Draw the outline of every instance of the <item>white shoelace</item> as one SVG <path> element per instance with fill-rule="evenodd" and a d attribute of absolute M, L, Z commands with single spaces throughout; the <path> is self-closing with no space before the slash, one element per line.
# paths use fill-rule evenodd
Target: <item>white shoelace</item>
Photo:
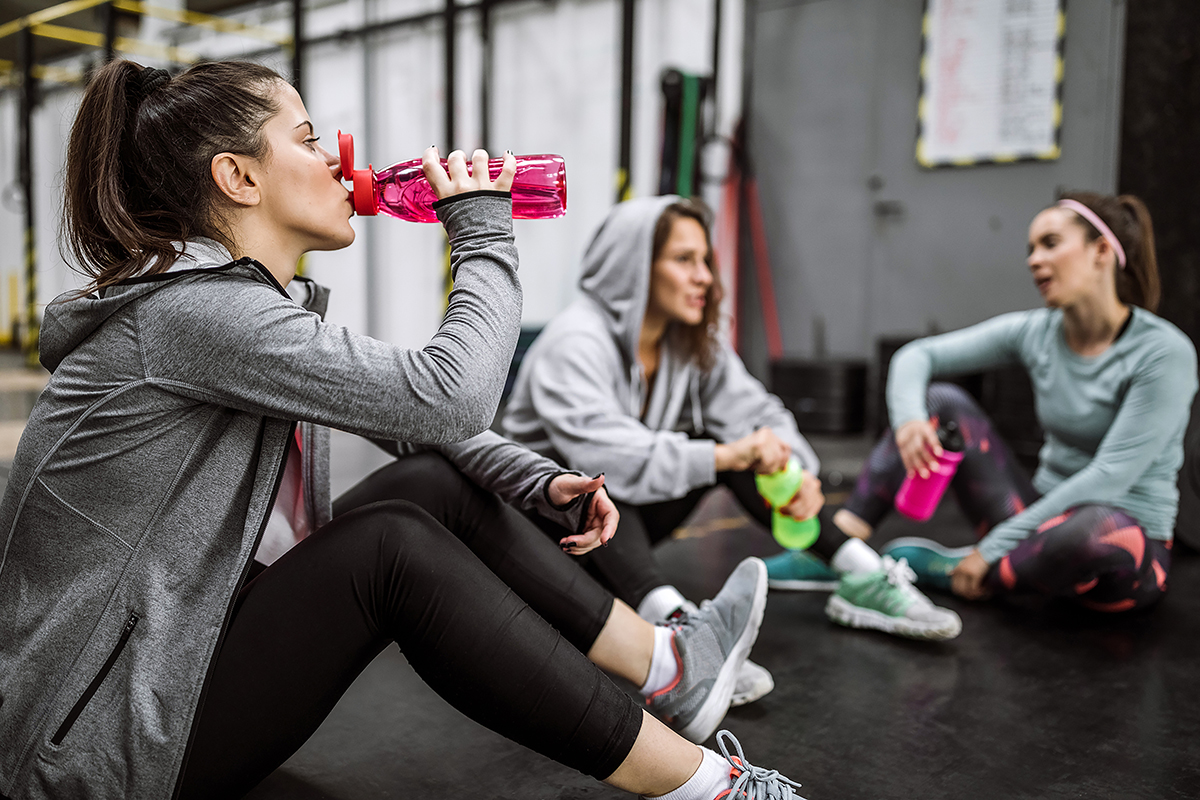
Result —
<path fill-rule="evenodd" d="M 932 602 L 914 585 L 917 576 L 915 572 L 909 565 L 906 558 L 895 559 L 885 554 L 882 558 L 888 582 L 916 602 L 932 607 Z"/>
<path fill-rule="evenodd" d="M 898 561 L 885 554 L 882 559 L 888 582 L 900 589 L 906 585 L 911 586 L 916 580 L 917 576 L 914 570 L 909 566 L 906 558 L 900 558 Z"/>
<path fill-rule="evenodd" d="M 739 800 L 803 800 L 794 790 L 800 788 L 801 784 L 782 776 L 776 771 L 754 766 L 748 762 L 737 739 L 727 730 L 722 729 L 716 735 L 716 741 L 725 759 L 736 769 L 741 771 L 730 790 L 729 798 Z M 736 758 L 730 753 L 729 742 L 736 751 Z"/>

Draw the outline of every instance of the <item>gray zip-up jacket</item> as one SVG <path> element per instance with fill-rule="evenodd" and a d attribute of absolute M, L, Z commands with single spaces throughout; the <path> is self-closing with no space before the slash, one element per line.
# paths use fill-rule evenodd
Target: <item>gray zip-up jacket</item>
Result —
<path fill-rule="evenodd" d="M 613 497 L 636 505 L 681 498 L 693 489 L 715 483 L 714 445 L 732 442 L 766 425 L 790 446 L 804 468 L 816 475 L 820 461 L 798 430 L 793 415 L 750 374 L 732 348 L 723 342 L 711 370 L 704 372 L 679 352 L 670 329 L 662 342 L 657 374 L 650 390 L 636 353 L 649 293 L 654 228 L 665 207 L 681 199 L 671 195 L 626 201 L 614 207 L 585 252 L 580 287 L 584 295 L 549 323 L 525 355 L 502 423 L 506 436 L 569 467 L 590 474 L 606 471 L 606 488 Z"/>
<path fill-rule="evenodd" d="M 43 363 L 54 373 L 29 418 L 0 508 L 0 792 L 16 800 L 51 798 L 164 798 L 173 795 L 213 657 L 235 597 L 270 512 L 295 424 L 301 423 L 304 481 L 314 527 L 330 519 L 324 425 L 384 440 L 437 444 L 464 441 L 486 429 L 495 410 L 519 329 L 521 297 L 509 199 L 478 196 L 449 203 L 438 210 L 450 237 L 455 286 L 441 329 L 421 351 L 401 348 L 334 326 L 293 300 L 259 263 L 245 258 L 232 263 L 223 248 L 204 240 L 188 243 L 187 256 L 164 274 L 128 281 L 97 296 L 64 295 L 48 306 L 40 340 Z M 475 447 L 458 446 L 457 459 L 481 476 L 532 463 L 514 455 L 515 447 L 485 436 Z M 518 474 L 504 487 L 509 499 L 532 501 L 547 471 Z M 325 292 L 311 285 L 306 305 L 320 311 Z"/>

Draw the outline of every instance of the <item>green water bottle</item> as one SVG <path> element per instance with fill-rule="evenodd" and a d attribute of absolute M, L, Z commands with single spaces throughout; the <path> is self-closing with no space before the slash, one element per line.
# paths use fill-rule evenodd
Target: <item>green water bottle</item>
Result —
<path fill-rule="evenodd" d="M 772 533 L 778 544 L 790 550 L 804 550 L 810 547 L 818 538 L 820 527 L 819 521 L 815 516 L 806 520 L 798 520 L 780 512 L 779 508 L 788 504 L 798 491 L 803 481 L 803 476 L 800 464 L 797 458 L 791 457 L 783 470 L 768 474 L 756 474 L 755 479 L 757 490 L 772 507 Z"/>

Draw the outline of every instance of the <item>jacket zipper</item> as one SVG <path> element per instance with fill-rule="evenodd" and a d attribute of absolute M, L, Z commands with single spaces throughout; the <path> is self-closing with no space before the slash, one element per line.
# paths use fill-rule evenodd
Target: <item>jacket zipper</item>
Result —
<path fill-rule="evenodd" d="M 210 682 L 228 627 L 237 599 L 240 588 L 244 583 L 253 561 L 253 555 L 257 550 L 270 517 L 271 510 L 280 487 L 286 466 L 288 444 L 278 469 L 266 514 L 260 524 L 250 556 L 243 566 L 241 576 L 228 602 L 222 626 L 202 683 L 196 710 L 188 735 L 174 788 L 171 797 L 178 798 L 197 728 L 197 723 L 204 706 Z M 297 423 L 293 422 L 289 429 L 285 442 L 290 442 L 296 431 Z"/>
<path fill-rule="evenodd" d="M 123 628 L 116 644 L 105 662 L 67 715 L 63 722 L 50 740 L 52 745 L 59 746 L 88 703 L 97 691 L 127 644 L 133 630 L 140 618 L 136 612 L 131 612 Z"/>

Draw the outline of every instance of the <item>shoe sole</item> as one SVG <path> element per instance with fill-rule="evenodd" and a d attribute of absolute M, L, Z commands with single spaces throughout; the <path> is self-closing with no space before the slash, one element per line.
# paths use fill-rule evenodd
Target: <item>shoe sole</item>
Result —
<path fill-rule="evenodd" d="M 950 558 L 963 558 L 976 548 L 976 545 L 969 545 L 955 548 L 947 547 L 931 540 L 919 537 L 901 537 L 889 542 L 883 547 L 881 554 L 888 555 L 892 549 L 903 547 L 917 547 L 930 550 L 943 557 Z"/>
<path fill-rule="evenodd" d="M 768 587 L 775 590 L 792 591 L 835 591 L 838 585 L 837 580 L 768 579 Z"/>
<path fill-rule="evenodd" d="M 740 694 L 737 690 L 737 681 L 735 681 L 735 689 L 730 702 L 730 708 L 747 704 L 758 700 L 773 691 L 775 686 L 773 678 L 767 670 L 763 669 L 762 679 Z M 750 663 L 748 658 L 745 663 Z"/>
<path fill-rule="evenodd" d="M 938 626 L 904 618 L 890 616 L 878 611 L 857 606 L 835 594 L 830 597 L 826 606 L 826 614 L 833 622 L 847 627 L 878 630 L 888 633 L 914 639 L 940 641 L 957 637 L 962 631 L 961 619 L 955 613 L 953 623 L 948 626 Z"/>
<path fill-rule="evenodd" d="M 751 610 L 746 624 L 720 670 L 708 697 L 692 721 L 678 731 L 679 735 L 697 744 L 707 741 L 714 733 L 730 707 L 737 676 L 756 639 L 765 609 L 767 589 L 767 571 L 765 563 L 755 557 L 758 574 Z"/>

